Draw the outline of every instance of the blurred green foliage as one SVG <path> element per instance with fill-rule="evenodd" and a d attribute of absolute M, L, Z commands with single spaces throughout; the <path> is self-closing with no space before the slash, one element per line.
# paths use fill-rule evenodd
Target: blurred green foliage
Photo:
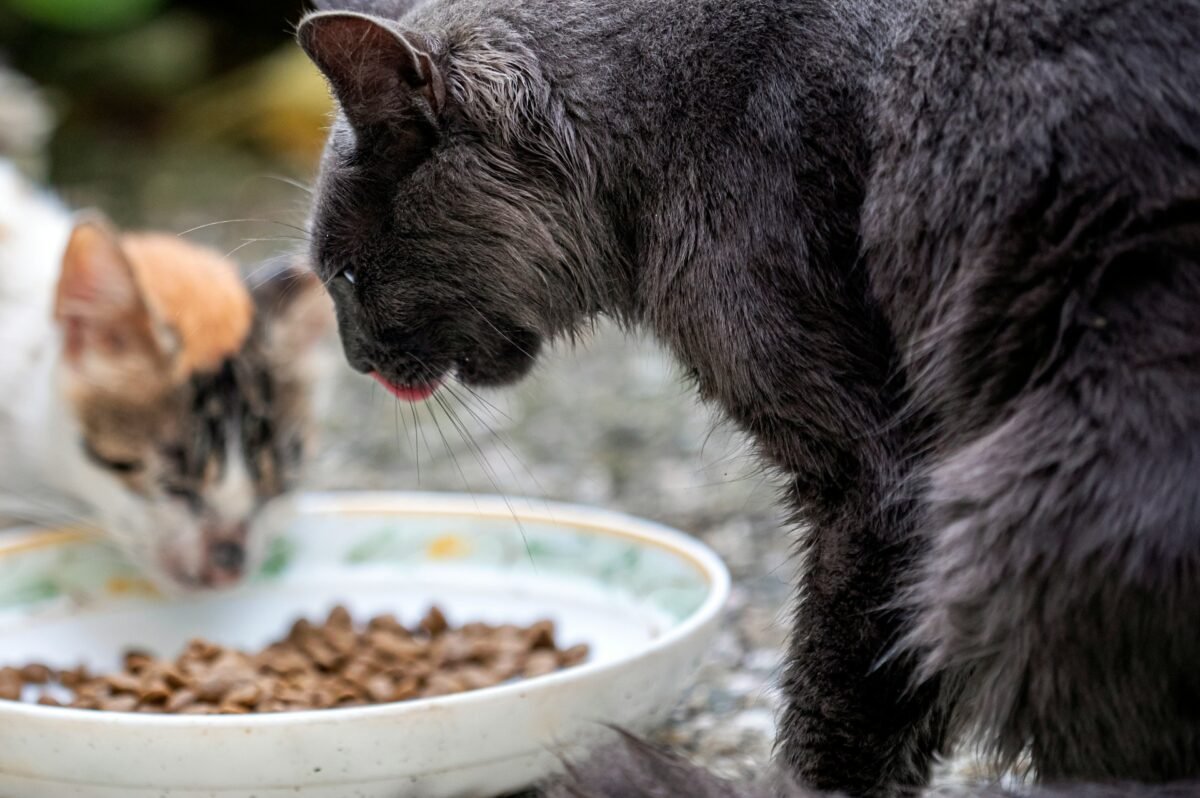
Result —
<path fill-rule="evenodd" d="M 34 22 L 74 31 L 94 31 L 127 26 L 143 20 L 159 8 L 165 0 L 60 0 L 9 0 L 10 7 L 17 13 Z"/>
<path fill-rule="evenodd" d="M 328 111 L 328 97 L 322 80 L 292 42 L 292 29 L 304 11 L 303 0 L 0 0 L 0 60 L 35 81 L 53 107 L 57 124 L 48 155 L 50 181 L 77 205 L 98 205 L 121 223 L 177 227 L 240 214 L 295 220 L 305 203 L 303 193 L 271 176 L 307 180 L 317 157 Z"/>

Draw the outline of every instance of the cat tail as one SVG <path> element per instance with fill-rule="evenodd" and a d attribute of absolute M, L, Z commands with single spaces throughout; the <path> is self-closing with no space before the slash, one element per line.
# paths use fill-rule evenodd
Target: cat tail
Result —
<path fill-rule="evenodd" d="M 543 798 L 839 798 L 838 794 L 823 793 L 802 787 L 777 774 L 754 783 L 735 783 L 718 777 L 627 733 L 620 732 L 620 742 L 595 752 L 585 763 L 568 765 L 566 775 L 543 790 Z M 1088 784 L 1084 783 L 1040 786 L 1011 790 L 996 786 L 949 785 L 924 790 L 918 798 L 1180 798 L 1200 796 L 1200 781 L 1159 785 Z"/>

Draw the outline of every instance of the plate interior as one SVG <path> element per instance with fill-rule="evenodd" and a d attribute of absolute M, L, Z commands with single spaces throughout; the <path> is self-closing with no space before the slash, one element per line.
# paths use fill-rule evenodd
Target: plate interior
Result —
<path fill-rule="evenodd" d="M 712 587 L 702 569 L 675 549 L 582 520 L 557 518 L 553 511 L 423 505 L 375 507 L 327 501 L 309 503 L 273 547 L 262 572 L 247 586 L 230 592 L 175 598 L 158 597 L 109 544 L 92 539 L 46 537 L 36 544 L 0 550 L 0 665 L 39 661 L 55 667 L 115 668 L 128 646 L 172 657 L 194 636 L 252 650 L 284 635 L 296 617 L 321 618 L 337 603 L 345 604 L 358 620 L 389 611 L 407 625 L 414 624 L 433 603 L 441 607 L 454 625 L 472 621 L 527 624 L 546 617 L 556 622 L 559 646 L 587 643 L 592 650 L 591 662 L 606 663 L 632 654 L 683 621 L 703 604 Z"/>

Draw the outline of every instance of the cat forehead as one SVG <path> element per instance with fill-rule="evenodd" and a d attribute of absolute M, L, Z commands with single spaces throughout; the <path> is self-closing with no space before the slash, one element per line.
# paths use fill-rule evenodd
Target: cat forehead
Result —
<path fill-rule="evenodd" d="M 251 408 L 261 408 L 269 403 L 271 390 L 266 384 L 270 378 L 265 366 L 241 352 L 224 360 L 216 370 L 196 370 L 187 379 L 171 388 L 147 396 L 142 387 L 130 380 L 120 390 L 77 390 L 74 399 L 87 434 L 103 436 L 109 442 L 122 444 L 124 448 L 178 442 L 186 445 L 208 436 L 225 435 L 224 427 L 230 422 L 247 414 Z"/>
<path fill-rule="evenodd" d="M 148 457 L 159 463 L 159 474 L 200 494 L 237 461 L 244 461 L 248 472 L 256 482 L 272 483 L 278 477 L 278 460 L 295 458 L 290 448 L 278 445 L 284 436 L 306 434 L 306 406 L 302 387 L 281 376 L 255 345 L 253 332 L 250 345 L 213 371 L 199 372 L 151 404 L 141 403 L 132 392 L 125 397 L 102 392 L 77 397 L 86 448 L 109 459 L 141 461 Z M 135 484 L 140 475 L 131 475 L 130 482 Z"/>
<path fill-rule="evenodd" d="M 176 379 L 187 379 L 190 375 L 214 370 L 242 349 L 251 331 L 254 315 L 253 301 L 234 263 L 216 253 L 173 236 L 153 233 L 134 233 L 122 236 L 121 243 L 147 302 L 161 320 L 171 327 L 180 346 L 176 363 Z"/>

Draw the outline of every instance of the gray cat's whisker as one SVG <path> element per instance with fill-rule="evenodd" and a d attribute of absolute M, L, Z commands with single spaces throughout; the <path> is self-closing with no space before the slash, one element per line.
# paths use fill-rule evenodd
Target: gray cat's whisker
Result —
<path fill-rule="evenodd" d="M 443 431 L 432 406 L 426 401 L 426 409 L 443 443 L 443 447 L 459 474 L 464 486 L 465 490 L 472 499 L 478 510 L 478 501 L 469 481 L 457 458 L 449 441 Z"/>
<path fill-rule="evenodd" d="M 298 189 L 309 195 L 313 194 L 314 189 L 310 186 L 296 179 L 281 175 L 265 173 L 254 176 L 260 179 L 270 180 L 285 184 Z"/>
<path fill-rule="evenodd" d="M 495 324 L 477 307 L 463 296 L 463 301 L 494 331 L 503 339 L 514 346 L 518 351 L 527 356 L 532 358 L 534 356 L 519 345 L 508 335 L 495 326 Z"/>
<path fill-rule="evenodd" d="M 459 379 L 455 379 L 455 383 L 465 389 L 477 400 L 498 415 L 510 422 L 515 422 L 505 411 L 501 410 L 494 404 L 481 394 Z"/>
<path fill-rule="evenodd" d="M 242 223 L 253 223 L 270 224 L 291 227 L 307 235 L 307 230 L 300 227 L 276 220 L 263 218 L 238 218 L 234 219 L 220 220 L 206 223 L 187 229 L 176 234 L 180 237 L 186 236 L 192 233 L 202 230 L 218 226 Z"/>
<path fill-rule="evenodd" d="M 446 413 L 451 423 L 457 430 L 469 448 L 473 448 L 479 463 L 484 472 L 509 511 L 521 535 L 523 543 L 532 566 L 536 573 L 537 565 L 529 545 L 527 532 L 523 523 L 512 505 L 507 492 L 502 488 L 487 461 L 487 457 L 461 421 L 443 398 L 435 394 L 434 398 Z"/>
<path fill-rule="evenodd" d="M 393 403 L 394 430 L 395 434 L 395 441 L 397 450 L 402 450 L 401 437 L 401 422 L 402 415 L 399 401 Z M 407 441 L 407 435 L 406 433 L 403 440 Z"/>
<path fill-rule="evenodd" d="M 511 446 L 505 435 L 496 430 L 465 401 L 447 385 L 442 388 L 486 430 L 517 463 L 528 476 L 540 494 L 544 496 L 548 494 L 545 488 L 529 466 Z M 504 452 L 500 452 L 501 459 L 515 483 L 519 483 L 520 481 L 509 459 Z M 469 387 L 458 383 L 458 384 L 470 391 Z"/>
<path fill-rule="evenodd" d="M 449 442 L 444 433 L 433 409 L 429 402 L 423 402 L 436 429 L 443 443 L 444 448 L 447 454 L 451 459 L 463 482 L 465 488 L 469 493 L 471 490 L 470 483 L 464 471 L 458 461 Z M 414 358 L 423 370 L 427 370 L 426 364 L 418 358 Z M 410 403 L 415 407 L 417 403 Z"/>
<path fill-rule="evenodd" d="M 521 529 L 523 539 L 526 533 L 518 517 L 508 501 L 507 497 L 498 482 L 487 461 L 486 456 L 452 409 L 436 391 L 431 397 L 446 415 L 448 421 L 458 432 L 464 442 L 475 457 L 481 468 L 497 492 L 504 496 L 504 500 L 513 516 L 514 521 Z M 423 360 L 414 356 L 414 360 L 428 373 L 432 376 L 428 367 Z M 431 408 L 431 415 L 441 434 L 441 430 Z M 443 434 L 443 439 L 449 452 L 450 447 L 448 442 Z M 465 476 L 460 469 L 465 484 L 467 481 Z"/>
<path fill-rule="evenodd" d="M 292 241 L 300 240 L 292 236 L 277 236 L 275 237 L 264 237 L 244 239 L 241 243 L 225 254 L 226 259 L 231 257 L 250 245 L 257 243 L 266 243 Z"/>
<path fill-rule="evenodd" d="M 421 473 L 420 462 L 420 440 L 417 438 L 419 433 L 422 440 L 424 439 L 427 455 L 431 456 L 427 439 L 425 439 L 424 433 L 419 424 L 415 405 L 411 403 L 409 407 L 411 414 L 413 425 L 413 446 L 416 464 L 418 483 L 420 486 L 420 477 Z"/>

